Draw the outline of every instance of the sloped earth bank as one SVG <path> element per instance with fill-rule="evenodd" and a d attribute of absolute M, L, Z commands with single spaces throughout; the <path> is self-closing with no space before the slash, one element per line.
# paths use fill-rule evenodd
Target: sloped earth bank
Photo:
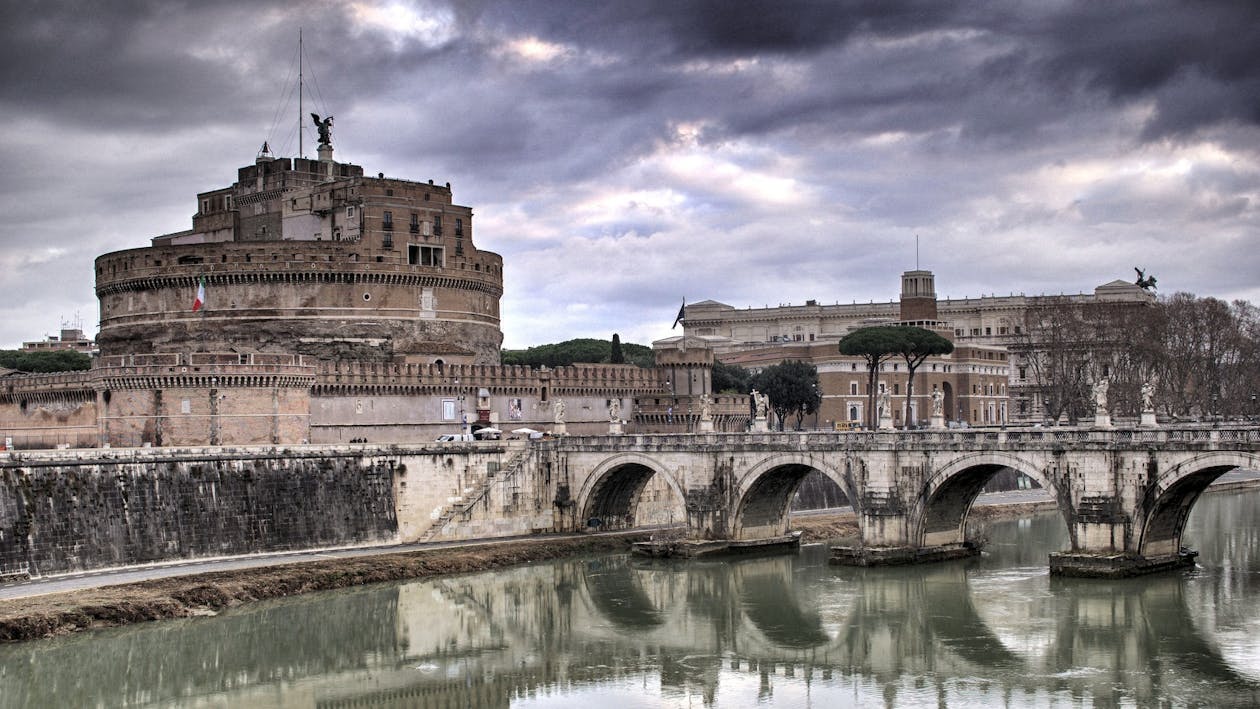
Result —
<path fill-rule="evenodd" d="M 582 554 L 624 552 L 631 542 L 647 539 L 645 534 L 533 540 L 490 546 L 434 549 L 415 552 L 330 560 L 178 577 L 78 591 L 0 601 L 0 642 L 17 642 L 78 631 L 155 620 L 204 615 L 254 601 L 379 582 L 425 578 L 445 574 L 473 572 Z M 852 512 L 829 515 L 797 516 L 791 526 L 802 531 L 805 542 L 857 538 L 857 526 Z M 994 505 L 973 509 L 972 515 L 988 520 L 1022 515 L 1053 503 Z"/>

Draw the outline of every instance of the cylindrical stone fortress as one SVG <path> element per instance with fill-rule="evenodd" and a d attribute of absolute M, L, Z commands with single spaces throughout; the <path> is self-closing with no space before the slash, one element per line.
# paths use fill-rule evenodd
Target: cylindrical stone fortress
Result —
<path fill-rule="evenodd" d="M 502 259 L 498 254 L 472 250 L 446 258 L 444 266 L 409 264 L 401 252 L 360 243 L 310 241 L 208 243 L 133 249 L 101 255 L 96 261 L 96 288 L 101 310 L 100 346 L 103 355 L 174 352 L 296 353 L 329 360 L 351 359 L 498 364 L 501 341 L 499 302 L 502 292 Z M 195 313 L 192 306 L 204 278 L 205 304 Z"/>

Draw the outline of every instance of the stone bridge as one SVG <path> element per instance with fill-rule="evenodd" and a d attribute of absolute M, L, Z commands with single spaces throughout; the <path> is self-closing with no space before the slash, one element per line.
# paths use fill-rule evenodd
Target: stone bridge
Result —
<path fill-rule="evenodd" d="M 1188 514 L 1201 493 L 1217 478 L 1235 468 L 1260 469 L 1260 427 L 1184 427 L 1148 428 L 1064 428 L 973 431 L 821 432 L 574 437 L 541 442 L 533 462 L 555 475 L 556 528 L 562 530 L 583 529 L 592 519 L 605 528 L 631 528 L 642 491 L 656 476 L 674 493 L 677 519 L 684 519 L 692 539 L 753 541 L 778 539 L 789 532 L 789 505 L 800 481 L 815 470 L 835 482 L 852 503 L 861 530 L 858 547 L 835 549 L 834 561 L 864 565 L 938 560 L 975 553 L 975 546 L 966 538 L 967 516 L 974 500 L 995 472 L 1010 468 L 1036 481 L 1054 498 L 1070 533 L 1071 549 L 1051 556 L 1051 572 L 1069 575 L 1128 575 L 1169 568 L 1187 561 L 1180 542 Z"/>

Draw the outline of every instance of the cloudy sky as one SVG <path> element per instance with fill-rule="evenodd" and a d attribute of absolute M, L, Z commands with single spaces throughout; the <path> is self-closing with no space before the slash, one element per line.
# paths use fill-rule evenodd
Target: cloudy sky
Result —
<path fill-rule="evenodd" d="M 547 2 L 524 0 L 309 2 L 178 0 L 74 2 L 0 3 L 0 153 L 8 167 L 0 176 L 0 347 L 44 336 L 77 317 L 92 334 L 98 321 L 91 262 L 103 252 L 147 245 L 150 237 L 190 227 L 196 192 L 228 185 L 266 139 L 279 155 L 297 154 L 296 56 L 299 27 L 306 41 L 307 110 L 334 115 L 336 157 L 393 177 L 452 183 L 457 202 L 474 207 L 474 241 L 505 257 L 504 346 L 516 348 L 588 335 L 644 343 L 667 335 L 680 301 L 717 300 L 739 307 L 895 299 L 900 272 L 919 264 L 935 272 L 940 296 L 1084 291 L 1142 268 L 1159 278 L 1160 291 L 1260 300 L 1260 2 L 1236 2 L 843 2 L 634 0 Z M 306 121 L 306 151 L 313 154 L 314 132 Z"/>

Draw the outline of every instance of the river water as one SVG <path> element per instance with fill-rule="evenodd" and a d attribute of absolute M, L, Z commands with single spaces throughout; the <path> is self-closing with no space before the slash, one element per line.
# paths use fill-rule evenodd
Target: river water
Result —
<path fill-rule="evenodd" d="M 1066 528 L 1055 513 L 992 524 L 979 532 L 989 540 L 984 557 L 920 567 L 861 569 L 829 566 L 825 546 L 806 546 L 799 554 L 732 561 L 652 562 L 621 556 L 574 559 L 484 573 L 331 592 L 253 605 L 214 617 L 161 622 L 0 648 L 0 707 L 593 707 L 905 707 L 1260 706 L 1260 491 L 1206 495 L 1192 513 L 1185 542 L 1202 552 L 1196 569 L 1123 581 L 1051 579 L 1046 571 L 1048 553 L 1066 548 Z"/>

